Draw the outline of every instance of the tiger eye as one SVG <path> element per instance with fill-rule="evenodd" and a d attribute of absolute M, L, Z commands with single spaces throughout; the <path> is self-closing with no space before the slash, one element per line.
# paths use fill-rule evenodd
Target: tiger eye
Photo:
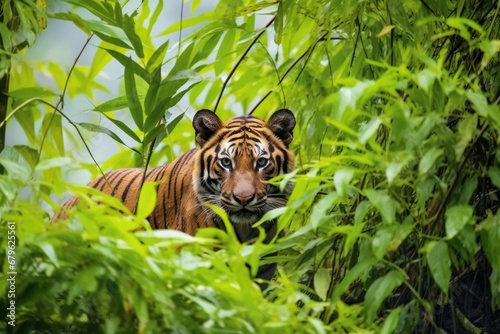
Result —
<path fill-rule="evenodd" d="M 262 157 L 258 159 L 257 159 L 256 163 L 257 167 L 260 167 L 261 168 L 267 165 L 268 161 L 268 159 Z"/>
<path fill-rule="evenodd" d="M 230 159 L 225 157 L 221 159 L 220 162 L 222 166 L 227 168 L 231 167 L 232 163 Z"/>

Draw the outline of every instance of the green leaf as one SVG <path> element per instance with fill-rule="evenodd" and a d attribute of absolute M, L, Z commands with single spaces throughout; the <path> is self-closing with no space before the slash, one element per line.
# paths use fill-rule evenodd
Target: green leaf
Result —
<path fill-rule="evenodd" d="M 371 284 L 366 293 L 365 299 L 364 310 L 366 315 L 365 322 L 368 323 L 373 323 L 377 312 L 380 307 L 385 299 L 391 294 L 393 290 L 402 284 L 404 280 L 404 277 L 401 271 L 397 270 L 392 270 L 384 276 L 377 279 Z"/>
<path fill-rule="evenodd" d="M 174 120 L 170 121 L 165 130 L 165 125 L 162 123 L 157 124 L 157 126 L 152 129 L 153 130 L 148 131 L 144 138 L 143 143 L 143 145 L 147 145 L 153 141 L 156 137 L 156 144 L 157 144 L 162 140 L 169 134 L 172 132 L 172 131 L 177 125 L 183 117 L 185 113 L 181 113 L 183 114 L 178 115 Z"/>
<path fill-rule="evenodd" d="M 38 161 L 38 157 L 39 151 L 33 148 L 26 145 L 15 145 L 14 148 L 17 152 L 23 156 L 23 157 L 28 163 L 31 168 L 34 169 Z"/>
<path fill-rule="evenodd" d="M 395 232 L 398 227 L 397 225 L 384 225 L 379 228 L 374 236 L 372 241 L 372 245 L 373 253 L 378 260 L 382 259 L 386 253 L 393 238 Z"/>
<path fill-rule="evenodd" d="M 390 224 L 394 223 L 397 206 L 397 204 L 392 197 L 389 196 L 385 190 L 366 189 L 366 195 L 371 203 L 380 213 L 384 222 Z"/>
<path fill-rule="evenodd" d="M 327 213 L 331 208 L 333 204 L 338 198 L 339 196 L 337 192 L 332 192 L 320 199 L 313 207 L 310 218 L 310 223 L 314 231 L 320 226 L 320 224 L 324 219 Z"/>
<path fill-rule="evenodd" d="M 481 116 L 483 117 L 487 117 L 489 113 L 491 113 L 492 110 L 489 104 L 485 95 L 481 93 L 475 92 L 468 90 L 467 92 L 466 90 L 466 95 L 467 99 L 471 102 L 474 107 L 475 111 Z"/>
<path fill-rule="evenodd" d="M 418 73 L 417 76 L 417 81 L 419 86 L 428 94 L 430 93 L 433 85 L 436 78 L 436 74 L 432 71 L 428 69 L 424 69 L 424 70 Z"/>
<path fill-rule="evenodd" d="M 280 208 L 273 209 L 265 213 L 261 219 L 252 226 L 255 227 L 262 225 L 264 222 L 269 221 L 270 221 L 277 218 L 282 215 L 289 210 L 287 207 L 278 207 Z"/>
<path fill-rule="evenodd" d="M 20 164 L 16 162 L 12 161 L 5 156 L 6 149 L 4 149 L 0 154 L 0 165 L 2 165 L 7 172 L 7 175 L 11 178 L 22 180 L 26 180 L 25 181 L 29 178 L 31 174 L 29 170 L 25 165 L 26 164 Z"/>
<path fill-rule="evenodd" d="M 152 73 L 163 64 L 163 61 L 167 52 L 170 40 L 167 40 L 167 41 L 161 44 L 154 52 L 151 56 L 147 63 L 146 68 L 150 73 Z"/>
<path fill-rule="evenodd" d="M 105 102 L 94 108 L 95 111 L 98 111 L 103 113 L 106 112 L 110 111 L 114 111 L 127 108 L 128 106 L 128 101 L 127 96 L 121 96 L 117 98 L 114 98 Z"/>
<path fill-rule="evenodd" d="M 431 241 L 426 244 L 425 248 L 426 252 L 426 259 L 433 278 L 434 280 L 444 293 L 447 295 L 448 293 L 449 282 L 451 277 L 451 262 L 449 254 L 448 245 L 443 241 Z"/>
<path fill-rule="evenodd" d="M 159 91 L 161 80 L 161 66 L 152 74 L 152 78 L 150 86 L 148 88 L 144 103 L 145 110 L 145 114 L 148 115 L 153 111 L 156 105 L 157 97 Z M 148 127 L 146 119 L 145 128 L 147 132 Z"/>
<path fill-rule="evenodd" d="M 434 165 L 436 161 L 443 153 L 443 149 L 439 148 L 433 147 L 426 152 L 422 158 L 422 159 L 419 165 L 419 175 L 423 175 L 427 173 Z"/>
<path fill-rule="evenodd" d="M 13 201 L 16 197 L 18 192 L 15 183 L 7 180 L 3 178 L 0 178 L 0 203 L 3 204 L 3 200 L 2 198 L 4 195 L 8 202 L 9 201 Z"/>
<path fill-rule="evenodd" d="M 491 306 L 492 304 L 493 309 L 498 310 L 500 307 L 500 273 L 497 269 L 493 269 L 489 279 L 491 295 L 492 297 Z"/>
<path fill-rule="evenodd" d="M 128 15 L 124 15 L 123 18 L 124 18 L 123 23 L 123 29 L 125 33 L 130 41 L 137 56 L 142 59 L 144 58 L 144 54 L 142 42 L 140 38 L 135 31 L 135 24 L 133 18 Z"/>
<path fill-rule="evenodd" d="M 75 123 L 87 130 L 97 133 L 101 133 L 105 134 L 117 142 L 129 148 L 130 148 L 129 146 L 124 143 L 118 135 L 109 129 L 97 124 L 81 122 L 82 123 Z M 131 149 L 137 152 L 135 149 L 131 148 Z"/>
<path fill-rule="evenodd" d="M 483 249 L 486 256 L 492 267 L 495 271 L 500 272 L 500 220 L 498 214 L 494 216 L 490 216 L 483 221 L 480 225 L 479 232 Z"/>
<path fill-rule="evenodd" d="M 364 200 L 357 205 L 354 218 L 354 224 L 357 225 L 361 224 L 368 213 L 371 207 L 370 203 L 368 201 Z"/>
<path fill-rule="evenodd" d="M 472 115 L 474 116 L 467 117 L 460 122 L 458 128 L 457 138 L 457 142 L 455 146 L 455 158 L 457 162 L 461 160 L 464 151 L 473 137 L 475 131 L 477 127 L 478 120 L 477 119 L 477 115 Z"/>
<path fill-rule="evenodd" d="M 128 49 L 133 49 L 130 45 L 125 42 L 126 36 L 118 29 L 114 27 L 110 26 L 98 21 L 84 20 L 84 21 L 89 28 L 97 36 L 104 41 L 114 45 L 120 47 Z"/>
<path fill-rule="evenodd" d="M 402 309 L 402 307 L 398 307 L 398 308 L 391 310 L 390 314 L 386 318 L 384 321 L 382 329 L 380 333 L 381 334 L 390 334 L 394 332 L 397 327 L 399 321 L 399 317 Z"/>
<path fill-rule="evenodd" d="M 368 123 L 362 125 L 359 130 L 358 135 L 359 140 L 363 145 L 375 134 L 379 127 L 381 123 L 381 119 L 377 117 L 371 119 Z"/>
<path fill-rule="evenodd" d="M 412 157 L 403 153 L 396 155 L 389 163 L 386 168 L 386 176 L 388 180 L 389 183 L 393 183 L 392 182 L 404 167 L 411 161 Z"/>
<path fill-rule="evenodd" d="M 124 28 L 123 27 L 123 14 L 121 4 L 118 2 L 116 2 L 114 6 L 114 17 L 116 21 L 117 26 Z"/>
<path fill-rule="evenodd" d="M 156 205 L 156 184 L 152 182 L 145 182 L 141 189 L 136 212 L 137 217 L 142 219 L 146 219 L 153 211 Z"/>
<path fill-rule="evenodd" d="M 500 188 L 500 169 L 496 167 L 492 167 L 488 169 L 487 173 L 495 187 Z"/>
<path fill-rule="evenodd" d="M 45 242 L 39 246 L 51 261 L 56 267 L 60 267 L 60 266 L 54 247 L 52 244 Z"/>
<path fill-rule="evenodd" d="M 392 252 L 396 251 L 401 244 L 411 232 L 413 229 L 413 225 L 409 224 L 394 224 L 390 225 L 384 225 L 379 228 L 373 237 L 372 244 L 373 253 L 377 259 L 377 260 L 381 260 L 387 253 L 391 254 Z"/>
<path fill-rule="evenodd" d="M 162 101 L 156 102 L 156 106 L 150 113 L 147 117 L 145 123 L 144 127 L 145 131 L 148 131 L 155 126 L 156 126 L 161 119 L 165 114 L 168 109 L 176 105 L 185 94 L 190 91 L 192 87 L 199 83 L 194 83 L 184 90 L 180 92 L 173 96 L 168 92 L 160 90 L 158 95 L 162 97 Z"/>
<path fill-rule="evenodd" d="M 111 23 L 115 23 L 114 17 L 108 14 L 114 14 L 107 11 L 104 3 L 100 1 L 88 0 L 65 0 L 65 1 L 78 7 L 82 7 L 86 9 L 99 18 L 106 22 Z"/>
<path fill-rule="evenodd" d="M 336 170 L 334 177 L 334 184 L 337 191 L 341 196 L 345 196 L 347 192 L 347 189 L 355 173 L 356 172 L 352 169 L 341 169 L 337 171 Z"/>
<path fill-rule="evenodd" d="M 352 283 L 363 275 L 367 275 L 370 270 L 375 264 L 372 260 L 365 261 L 359 262 L 347 272 L 347 274 L 343 277 L 341 281 L 335 288 L 332 295 L 331 300 L 332 302 L 336 302 L 341 298 L 343 294 L 347 292 Z"/>
<path fill-rule="evenodd" d="M 126 70 L 131 71 L 140 77 L 148 83 L 150 82 L 150 80 L 149 73 L 142 67 L 137 63 L 132 60 L 131 58 L 124 55 L 114 50 L 109 49 L 105 49 L 107 52 L 121 64 L 123 65 Z"/>
<path fill-rule="evenodd" d="M 331 281 L 331 269 L 321 268 L 316 271 L 316 272 L 314 276 L 314 287 L 317 294 L 321 299 L 325 301 L 327 298 L 327 294 Z"/>
<path fill-rule="evenodd" d="M 113 118 L 104 113 L 103 114 L 104 116 L 119 128 L 131 138 L 137 142 L 139 143 L 141 142 L 140 138 L 136 135 L 134 131 L 125 124 L 119 120 Z"/>
<path fill-rule="evenodd" d="M 451 239 L 461 231 L 467 223 L 473 223 L 473 208 L 469 206 L 465 205 L 456 205 L 447 209 L 446 214 L 446 221 L 445 225 L 446 233 L 447 237 Z"/>
<path fill-rule="evenodd" d="M 219 42 L 220 39 L 222 35 L 222 32 L 216 32 L 203 44 L 202 49 L 195 53 L 193 58 L 191 64 L 195 64 L 199 61 L 203 60 L 210 56 L 213 51 Z"/>
<path fill-rule="evenodd" d="M 65 20 L 73 22 L 75 26 L 81 30 L 88 36 L 93 32 L 90 29 L 87 25 L 84 19 L 80 16 L 72 12 L 69 12 L 65 13 L 56 13 L 51 15 L 51 18 L 62 20 Z"/>
<path fill-rule="evenodd" d="M 446 20 L 446 22 L 449 26 L 459 30 L 460 34 L 461 37 L 470 42 L 471 42 L 471 35 L 468 28 L 472 28 L 481 34 L 485 33 L 481 26 L 477 23 L 473 21 L 466 18 L 458 17 L 451 17 Z"/>
<path fill-rule="evenodd" d="M 62 123 L 62 116 L 58 114 L 55 114 L 52 120 L 52 124 L 50 126 L 50 136 L 52 136 L 54 142 L 59 154 L 62 155 L 65 155 L 64 144 L 63 128 Z"/>
<path fill-rule="evenodd" d="M 125 85 L 125 90 L 129 107 L 130 112 L 135 124 L 142 132 L 144 128 L 143 119 L 143 112 L 141 104 L 138 96 L 136 87 L 134 71 L 132 70 L 132 66 L 125 66 L 125 73 L 124 77 Z M 129 60 L 129 64 L 135 63 L 130 59 Z"/>
<path fill-rule="evenodd" d="M 38 135 L 38 131 L 35 131 L 35 120 L 34 116 L 36 111 L 30 107 L 32 106 L 27 106 L 23 108 L 23 112 L 18 112 L 13 116 L 18 121 L 21 126 L 24 133 L 30 143 L 35 143 L 37 135 Z"/>

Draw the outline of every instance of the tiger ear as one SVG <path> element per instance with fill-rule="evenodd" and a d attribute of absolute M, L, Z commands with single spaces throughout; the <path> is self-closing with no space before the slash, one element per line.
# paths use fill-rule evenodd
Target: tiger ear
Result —
<path fill-rule="evenodd" d="M 195 129 L 196 141 L 201 147 L 222 127 L 222 122 L 217 115 L 213 112 L 207 109 L 203 109 L 198 111 L 195 115 L 193 119 L 193 128 Z"/>
<path fill-rule="evenodd" d="M 293 114 L 290 110 L 286 109 L 280 109 L 273 114 L 267 123 L 267 127 L 288 147 L 293 138 L 293 130 L 296 124 L 295 118 Z"/>

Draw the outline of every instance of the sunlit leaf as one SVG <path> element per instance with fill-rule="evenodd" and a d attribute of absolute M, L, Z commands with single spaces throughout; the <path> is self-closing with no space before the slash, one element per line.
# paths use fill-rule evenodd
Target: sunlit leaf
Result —
<path fill-rule="evenodd" d="M 384 26 L 382 29 L 382 30 L 375 36 L 379 38 L 391 32 L 397 26 L 393 25 L 387 25 L 389 26 Z"/>
<path fill-rule="evenodd" d="M 443 153 L 443 149 L 439 148 L 433 147 L 426 152 L 422 158 L 419 165 L 419 174 L 422 175 L 427 174 L 431 168 L 433 168 L 436 161 Z"/>
<path fill-rule="evenodd" d="M 473 222 L 473 208 L 469 206 L 461 205 L 456 205 L 447 209 L 446 214 L 446 221 L 445 226 L 446 230 L 446 234 L 448 238 L 452 238 L 462 230 L 466 224 Z"/>
<path fill-rule="evenodd" d="M 148 217 L 153 211 L 156 205 L 156 185 L 151 182 L 147 182 L 143 184 L 141 189 L 137 206 L 136 214 L 139 218 L 144 219 Z"/>
<path fill-rule="evenodd" d="M 397 204 L 386 192 L 381 190 L 367 189 L 366 194 L 368 198 L 371 203 L 380 213 L 385 223 L 393 223 L 395 220 L 395 216 L 396 212 Z"/>
<path fill-rule="evenodd" d="M 329 287 L 331 283 L 331 269 L 322 268 L 322 269 L 317 270 L 314 276 L 314 284 L 315 290 L 318 295 L 322 300 L 326 300 L 327 298 L 327 294 Z"/>
<path fill-rule="evenodd" d="M 381 122 L 380 118 L 376 117 L 377 118 L 373 118 L 367 123 L 362 125 L 358 133 L 358 137 L 361 143 L 364 144 L 368 141 L 373 134 L 375 134 L 378 129 Z"/>
<path fill-rule="evenodd" d="M 313 229 L 317 229 L 326 216 L 327 216 L 328 211 L 332 206 L 335 201 L 340 195 L 336 192 L 332 192 L 327 195 L 319 200 L 314 206 L 312 210 L 311 217 L 311 224 Z"/>
<path fill-rule="evenodd" d="M 340 195 L 345 196 L 349 185 L 355 173 L 356 172 L 352 169 L 341 169 L 337 171 L 336 170 L 334 177 L 334 184 L 337 191 Z"/>

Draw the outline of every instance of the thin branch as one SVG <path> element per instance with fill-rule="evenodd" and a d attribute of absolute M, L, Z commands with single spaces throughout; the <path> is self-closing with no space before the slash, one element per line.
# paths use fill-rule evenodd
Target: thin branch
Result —
<path fill-rule="evenodd" d="M 225 89 L 229 81 L 232 77 L 239 66 L 247 55 L 251 49 L 257 42 L 258 40 L 272 23 L 273 23 L 276 17 L 274 16 L 266 25 L 262 30 L 254 39 L 250 44 L 232 69 L 228 76 L 224 82 L 223 86 L 216 102 L 216 104 L 213 111 L 215 113 L 219 104 Z"/>
<path fill-rule="evenodd" d="M 358 28 L 358 32 L 357 32 L 355 41 L 354 42 L 354 46 L 350 63 L 350 69 L 352 69 L 356 52 L 359 39 L 360 39 L 361 29 L 361 28 L 358 16 L 355 21 L 355 25 L 356 24 Z"/>
<path fill-rule="evenodd" d="M 184 0 L 180 0 L 181 4 L 180 17 L 180 23 L 179 36 L 178 47 L 177 58 L 179 58 L 181 50 L 182 31 L 183 27 L 183 16 L 184 4 Z"/>
<path fill-rule="evenodd" d="M 59 110 L 64 108 L 64 98 L 66 93 L 70 78 L 78 61 L 94 35 L 93 32 L 87 39 L 74 61 L 70 69 L 66 78 L 65 84 L 59 100 L 57 104 L 55 105 L 54 110 Z M 56 113 L 53 113 L 49 121 L 49 123 L 43 135 L 36 161 L 37 164 L 40 159 L 46 137 L 53 121 Z M 100 167 L 98 166 L 98 167 L 100 171 Z"/>

